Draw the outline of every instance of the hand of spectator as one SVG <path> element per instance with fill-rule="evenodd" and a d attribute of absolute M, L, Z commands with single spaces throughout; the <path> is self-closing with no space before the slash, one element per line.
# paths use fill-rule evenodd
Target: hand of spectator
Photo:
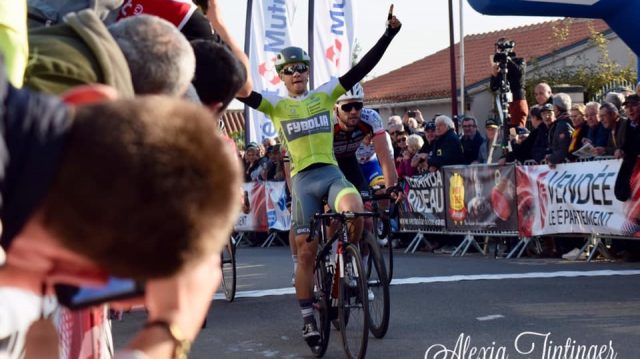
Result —
<path fill-rule="evenodd" d="M 402 156 L 403 160 L 410 160 L 411 158 L 411 153 L 410 155 L 409 151 L 405 150 L 402 152 Z"/>
<path fill-rule="evenodd" d="M 621 149 L 616 149 L 614 153 L 614 157 L 617 159 L 620 159 L 624 157 L 624 151 Z"/>
<path fill-rule="evenodd" d="M 145 303 L 148 311 L 148 321 L 164 320 L 177 325 L 182 331 L 186 338 L 193 340 L 201 328 L 202 324 L 211 304 L 211 299 L 221 281 L 220 258 L 219 253 L 214 253 L 196 263 L 189 264 L 178 273 L 171 277 L 163 279 L 150 280 L 146 285 Z"/>
<path fill-rule="evenodd" d="M 493 55 L 490 55 L 491 71 L 491 75 L 494 77 L 498 76 L 499 72 L 499 64 L 494 62 L 493 57 Z"/>
<path fill-rule="evenodd" d="M 605 152 L 605 148 L 603 147 L 595 147 L 594 149 L 593 147 L 592 154 L 595 156 L 602 156 Z"/>
<path fill-rule="evenodd" d="M 506 158 L 503 157 L 499 159 L 497 163 L 498 165 L 502 166 L 506 164 Z"/>

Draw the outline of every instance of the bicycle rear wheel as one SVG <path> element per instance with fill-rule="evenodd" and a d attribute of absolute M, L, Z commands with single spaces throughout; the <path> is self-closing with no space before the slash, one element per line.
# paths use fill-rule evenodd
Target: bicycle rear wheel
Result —
<path fill-rule="evenodd" d="M 330 322 L 329 311 L 330 303 L 331 275 L 327 273 L 326 267 L 324 262 L 318 262 L 316 266 L 314 274 L 314 301 L 313 306 L 315 319 L 321 336 L 320 345 L 311 348 L 312 352 L 315 357 L 322 357 L 325 353 L 328 346 L 330 335 Z"/>
<path fill-rule="evenodd" d="M 221 255 L 222 279 L 222 285 L 226 300 L 231 302 L 235 299 L 236 287 L 236 263 L 235 248 L 232 243 L 232 241 L 225 245 Z"/>
<path fill-rule="evenodd" d="M 345 244 L 343 249 L 342 262 L 339 264 L 343 270 L 344 276 L 340 278 L 339 293 L 339 304 L 338 313 L 340 329 L 345 355 L 349 358 L 364 358 L 366 354 L 369 330 L 368 324 L 369 320 L 368 315 L 367 281 L 363 271 L 361 259 L 358 249 L 352 244 Z"/>
<path fill-rule="evenodd" d="M 384 265 L 382 261 L 380 250 L 377 241 L 367 235 L 362 245 L 367 247 L 369 255 L 365 267 L 367 270 L 367 279 L 368 289 L 374 297 L 369 296 L 369 305 L 368 309 L 369 319 L 369 328 L 372 334 L 377 338 L 383 338 L 388 329 L 390 313 L 390 303 L 389 284 L 387 279 Z"/>

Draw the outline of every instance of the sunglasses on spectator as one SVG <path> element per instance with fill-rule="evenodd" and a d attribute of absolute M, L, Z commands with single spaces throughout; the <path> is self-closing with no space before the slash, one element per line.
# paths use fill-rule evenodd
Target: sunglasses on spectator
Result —
<path fill-rule="evenodd" d="M 354 107 L 356 111 L 360 111 L 363 107 L 363 103 L 361 102 L 352 102 L 350 103 L 343 104 L 339 107 L 345 112 L 351 112 Z"/>
<path fill-rule="evenodd" d="M 401 138 L 397 139 L 397 142 L 404 142 L 408 139 L 406 138 Z"/>
<path fill-rule="evenodd" d="M 461 127 L 466 128 L 472 128 L 477 126 L 474 125 L 464 125 Z"/>
<path fill-rule="evenodd" d="M 306 73 L 309 69 L 308 65 L 303 64 L 296 64 L 291 66 L 283 68 L 282 73 L 285 75 L 292 75 L 296 72 L 301 73 L 299 74 Z"/>

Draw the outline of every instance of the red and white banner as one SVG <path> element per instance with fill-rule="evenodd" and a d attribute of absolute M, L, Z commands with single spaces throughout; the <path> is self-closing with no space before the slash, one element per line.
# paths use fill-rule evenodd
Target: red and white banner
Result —
<path fill-rule="evenodd" d="M 285 189 L 286 183 L 283 181 L 270 182 L 250 182 L 244 183 L 243 187 L 249 196 L 250 210 L 248 214 L 242 213 L 239 218 L 234 228 L 235 231 L 242 232 L 265 232 L 270 229 L 285 231 L 289 230 L 291 223 L 291 216 L 286 204 L 286 194 Z"/>
<path fill-rule="evenodd" d="M 249 55 L 251 74 L 253 81 L 253 88 L 256 92 L 269 93 L 278 93 L 285 96 L 287 91 L 282 84 L 275 67 L 275 55 L 284 48 L 292 45 L 291 36 L 291 27 L 295 12 L 295 0 L 252 0 L 251 25 Z M 271 138 L 277 135 L 275 128 L 270 119 L 260 112 L 250 109 L 246 127 L 250 136 L 250 141 L 261 142 L 265 138 Z"/>
<path fill-rule="evenodd" d="M 317 87 L 327 82 L 332 78 L 341 76 L 352 67 L 352 55 L 355 37 L 355 0 L 314 0 L 313 41 L 312 67 L 314 79 L 314 86 Z"/>
<path fill-rule="evenodd" d="M 582 162 L 557 165 L 555 170 L 546 165 L 538 166 L 517 166 L 516 171 L 518 210 L 518 223 L 519 231 L 522 236 L 530 236 L 565 233 L 592 233 L 616 235 L 634 235 L 639 231 L 637 210 L 631 210 L 633 201 L 619 202 L 614 194 L 614 185 L 620 168 L 621 160 L 607 160 L 605 161 Z"/>

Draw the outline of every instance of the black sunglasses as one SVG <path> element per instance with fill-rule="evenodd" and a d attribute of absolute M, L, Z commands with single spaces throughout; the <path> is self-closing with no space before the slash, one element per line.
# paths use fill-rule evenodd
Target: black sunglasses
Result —
<path fill-rule="evenodd" d="M 351 112 L 354 107 L 356 111 L 360 111 L 363 107 L 365 105 L 361 102 L 352 102 L 350 103 L 343 104 L 339 107 L 345 112 Z"/>
<path fill-rule="evenodd" d="M 309 69 L 308 65 L 303 64 L 297 64 L 282 69 L 282 73 L 286 75 L 292 75 L 296 72 L 301 73 L 299 74 L 306 73 Z"/>

